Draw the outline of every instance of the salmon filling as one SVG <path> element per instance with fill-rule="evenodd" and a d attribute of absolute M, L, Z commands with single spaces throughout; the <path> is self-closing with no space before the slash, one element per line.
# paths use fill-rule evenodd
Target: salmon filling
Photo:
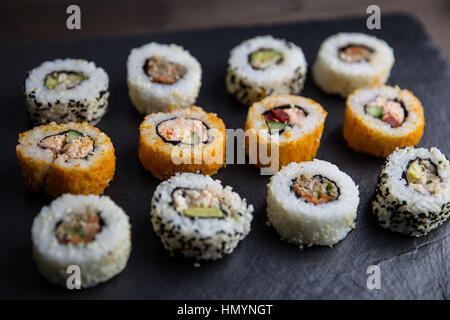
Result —
<path fill-rule="evenodd" d="M 294 182 L 293 189 L 297 197 L 302 198 L 308 203 L 318 204 L 331 202 L 336 200 L 339 196 L 339 190 L 336 183 L 320 175 L 315 175 L 311 177 L 304 175 L 300 175 Z"/>
<path fill-rule="evenodd" d="M 40 140 L 38 146 L 44 149 L 48 149 L 53 152 L 55 157 L 60 158 L 64 160 L 71 159 L 82 159 L 87 157 L 94 149 L 94 145 L 93 141 L 90 137 L 83 134 L 77 131 L 73 130 L 69 130 L 63 133 L 46 137 Z"/>
<path fill-rule="evenodd" d="M 268 111 L 263 114 L 265 120 L 268 127 L 271 131 L 276 130 L 280 131 L 284 130 L 286 126 L 302 126 L 302 120 L 308 115 L 302 108 L 295 106 L 281 106 Z"/>
<path fill-rule="evenodd" d="M 356 63 L 360 62 L 365 61 L 369 62 L 374 51 L 373 49 L 366 46 L 364 45 L 350 44 L 346 46 L 339 49 L 339 57 L 342 61 L 350 63 Z"/>
<path fill-rule="evenodd" d="M 182 143 L 195 145 L 206 142 L 208 139 L 207 129 L 203 122 L 199 120 L 194 119 L 178 118 L 162 121 L 157 127 L 158 135 L 168 142 L 175 143 L 182 142 Z"/>
<path fill-rule="evenodd" d="M 206 189 L 200 191 L 195 189 L 181 188 L 176 188 L 172 195 L 174 208 L 180 213 L 188 217 L 211 218 L 221 218 L 225 217 L 225 213 L 221 209 L 222 205 L 220 199 Z"/>
<path fill-rule="evenodd" d="M 406 171 L 406 178 L 409 187 L 414 189 L 414 190 L 424 194 L 435 194 L 440 190 L 441 186 L 441 180 L 438 174 L 436 166 L 428 159 L 417 159 L 410 162 Z"/>
<path fill-rule="evenodd" d="M 168 61 L 162 57 L 156 56 L 146 59 L 144 66 L 144 71 L 151 81 L 156 83 L 167 84 L 171 85 L 175 83 L 184 76 L 187 72 L 186 67 L 177 63 Z"/>
<path fill-rule="evenodd" d="M 280 64 L 283 60 L 283 52 L 268 48 L 262 48 L 254 52 L 249 55 L 249 62 L 253 69 L 263 70 L 277 64 Z"/>
<path fill-rule="evenodd" d="M 47 88 L 51 90 L 58 89 L 73 89 L 82 82 L 88 79 L 82 72 L 68 71 L 54 71 L 46 76 L 44 83 Z"/>
<path fill-rule="evenodd" d="M 69 221 L 62 221 L 56 226 L 55 231 L 55 235 L 58 241 L 62 244 L 71 244 L 75 245 L 82 244 L 87 244 L 93 241 L 102 228 L 102 222 L 98 212 L 93 212 L 92 210 L 88 210 L 83 213 L 77 213 L 71 214 Z"/>
<path fill-rule="evenodd" d="M 365 108 L 365 112 L 376 118 L 380 119 L 390 125 L 394 128 L 398 127 L 402 125 L 405 119 L 405 111 L 402 103 L 396 100 L 387 99 L 378 95 L 375 100 L 366 104 Z"/>

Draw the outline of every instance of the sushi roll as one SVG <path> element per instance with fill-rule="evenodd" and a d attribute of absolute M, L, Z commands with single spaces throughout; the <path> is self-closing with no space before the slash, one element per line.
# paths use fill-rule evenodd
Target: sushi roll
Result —
<path fill-rule="evenodd" d="M 351 148 L 356 151 L 370 154 L 379 157 L 386 157 L 397 148 L 401 148 L 418 144 L 423 134 L 423 129 L 425 124 L 423 107 L 419 99 L 415 97 L 413 93 L 407 90 L 403 90 L 398 87 L 383 86 L 374 88 L 357 90 L 349 96 L 346 102 L 346 106 L 343 129 L 343 137 Z"/>
<path fill-rule="evenodd" d="M 25 184 L 29 189 L 36 192 L 41 190 L 50 195 L 56 197 L 64 193 L 81 194 L 101 194 L 113 179 L 116 159 L 112 142 L 108 136 L 86 122 L 80 123 L 59 124 L 52 123 L 35 127 L 31 130 L 19 134 L 18 144 L 16 148 L 16 153 Z"/>
<path fill-rule="evenodd" d="M 294 44 L 285 40 L 275 38 L 269 35 L 264 36 L 259 36 L 245 41 L 232 50 L 229 57 L 226 78 L 226 86 L 229 93 L 235 96 L 238 101 L 245 105 L 249 105 L 269 95 L 282 94 L 297 94 L 302 90 L 304 82 L 306 78 L 307 64 L 302 49 Z"/>
<path fill-rule="evenodd" d="M 172 255 L 178 253 L 186 257 L 198 260 L 215 260 L 233 252 L 238 243 L 245 238 L 251 228 L 253 206 L 249 204 L 228 186 L 223 187 L 220 181 L 204 175 L 193 173 L 184 173 L 175 175 L 158 186 L 154 193 L 151 204 L 151 220 L 154 230 L 161 240 L 164 246 Z"/>
<path fill-rule="evenodd" d="M 78 266 L 80 273 L 80 286 L 84 288 L 91 287 L 108 280 L 121 272 L 126 266 L 131 250 L 131 235 L 129 219 L 123 210 L 119 207 L 107 196 L 85 195 L 74 195 L 66 194 L 54 200 L 49 206 L 44 206 L 34 219 L 32 227 L 33 256 L 40 272 L 49 282 L 66 286 L 71 282 L 69 266 Z"/>
<path fill-rule="evenodd" d="M 198 95 L 200 89 L 202 72 L 201 66 L 197 60 L 186 50 L 180 46 L 173 44 L 168 45 L 152 42 L 141 47 L 132 49 L 127 62 L 127 80 L 130 99 L 138 111 L 142 114 L 148 114 L 154 112 L 168 111 L 172 108 L 183 108 L 188 107 L 194 103 Z"/>
<path fill-rule="evenodd" d="M 291 163 L 273 175 L 268 185 L 267 206 L 267 213 L 269 222 L 276 230 L 283 240 L 301 247 L 314 245 L 331 246 L 345 238 L 349 231 L 355 227 L 355 221 L 359 199 L 358 187 L 350 177 L 336 166 L 326 161 L 316 159 L 312 161 L 300 163 Z"/>
<path fill-rule="evenodd" d="M 379 177 L 372 205 L 373 212 L 377 217 L 380 225 L 385 228 L 414 237 L 419 237 L 425 235 L 445 222 L 450 214 L 450 167 L 448 159 L 439 149 L 432 147 L 431 149 L 407 147 L 403 149 L 399 149 L 392 153 L 387 159 Z"/>
<path fill-rule="evenodd" d="M 55 59 L 57 60 L 44 62 L 38 67 L 29 72 L 24 85 L 24 91 L 27 109 L 33 122 L 37 124 L 45 124 L 53 121 L 58 123 L 77 122 L 81 122 L 86 121 L 93 125 L 97 124 L 107 111 L 109 94 L 109 79 L 107 73 L 101 68 L 96 66 L 94 62 L 78 59 Z"/>
<path fill-rule="evenodd" d="M 386 42 L 375 37 L 360 33 L 338 33 L 326 39 L 321 45 L 312 69 L 314 81 L 325 93 L 338 94 L 345 98 L 356 89 L 383 85 L 389 77 L 391 69 L 395 61 L 394 57 L 393 50 Z"/>
<path fill-rule="evenodd" d="M 193 172 L 200 171 L 204 174 L 212 175 L 225 165 L 225 157 L 226 135 L 225 126 L 222 120 L 212 113 L 207 113 L 200 107 L 192 106 L 188 108 L 180 108 L 164 113 L 155 113 L 146 116 L 140 127 L 140 132 L 138 154 L 143 167 L 156 177 L 160 179 L 167 179 L 177 172 Z"/>
<path fill-rule="evenodd" d="M 327 113 L 319 104 L 311 99 L 292 95 L 280 95 L 278 96 L 271 96 L 253 104 L 248 111 L 245 127 L 246 137 L 246 151 L 251 162 L 261 167 L 269 167 L 275 171 L 291 162 L 311 161 L 315 156 L 320 143 L 320 139 L 322 134 Z M 264 159 L 266 153 L 268 158 Z"/>

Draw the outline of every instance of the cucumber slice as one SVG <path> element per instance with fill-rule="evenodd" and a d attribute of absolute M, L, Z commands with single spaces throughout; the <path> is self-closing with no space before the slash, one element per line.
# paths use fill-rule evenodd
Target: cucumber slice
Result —
<path fill-rule="evenodd" d="M 376 118 L 381 118 L 383 113 L 383 107 L 377 106 L 372 106 L 370 105 L 366 107 L 366 112 Z"/>
<path fill-rule="evenodd" d="M 224 218 L 225 214 L 218 208 L 214 208 L 196 207 L 191 207 L 193 208 L 189 208 L 184 211 L 184 215 L 189 217 L 210 218 Z"/>
<path fill-rule="evenodd" d="M 286 125 L 284 123 L 278 122 L 269 121 L 267 124 L 268 128 L 272 131 L 273 130 L 278 130 L 280 131 L 285 129 Z"/>
<path fill-rule="evenodd" d="M 200 136 L 194 132 L 193 131 L 191 135 L 191 139 L 190 143 L 194 145 L 196 145 L 200 143 L 201 141 Z"/>
<path fill-rule="evenodd" d="M 80 138 L 84 136 L 84 134 L 78 131 L 71 129 L 69 129 L 66 134 L 66 143 L 69 143 Z"/>

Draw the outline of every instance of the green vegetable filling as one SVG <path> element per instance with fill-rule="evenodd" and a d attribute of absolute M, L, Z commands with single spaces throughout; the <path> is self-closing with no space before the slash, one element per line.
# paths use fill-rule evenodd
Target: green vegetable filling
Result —
<path fill-rule="evenodd" d="M 252 67 L 256 69 L 264 69 L 273 65 L 279 63 L 283 60 L 283 55 L 281 51 L 279 51 L 272 49 L 261 49 L 249 55 L 249 61 Z"/>
<path fill-rule="evenodd" d="M 286 125 L 284 123 L 278 122 L 270 121 L 266 123 L 268 127 L 271 131 L 279 130 L 280 131 L 285 129 Z"/>
<path fill-rule="evenodd" d="M 376 118 L 377 118 L 381 119 L 383 112 L 383 107 L 381 106 L 375 106 L 367 105 L 365 111 L 366 109 L 366 112 Z"/>
<path fill-rule="evenodd" d="M 200 137 L 196 132 L 192 132 L 191 136 L 191 140 L 190 143 L 194 145 L 196 145 L 200 143 L 201 142 L 201 138 Z"/>
<path fill-rule="evenodd" d="M 80 138 L 84 136 L 84 134 L 78 131 L 71 129 L 69 129 L 66 134 L 66 143 L 69 143 Z"/>
<path fill-rule="evenodd" d="M 55 89 L 59 84 L 64 84 L 67 90 L 73 88 L 80 83 L 88 79 L 82 72 L 73 72 L 57 71 L 50 74 L 46 76 L 45 81 L 45 86 L 50 90 Z"/>
<path fill-rule="evenodd" d="M 418 161 L 413 161 L 409 166 L 408 170 L 407 168 L 407 173 L 406 178 L 407 176 L 408 183 L 415 183 L 419 182 L 421 178 L 424 173 L 422 167 L 419 163 Z M 428 180 L 427 183 L 428 185 Z"/>
<path fill-rule="evenodd" d="M 209 208 L 201 207 L 193 207 L 186 209 L 183 214 L 186 216 L 190 217 L 209 218 L 224 218 L 225 214 L 218 208 L 213 207 Z"/>

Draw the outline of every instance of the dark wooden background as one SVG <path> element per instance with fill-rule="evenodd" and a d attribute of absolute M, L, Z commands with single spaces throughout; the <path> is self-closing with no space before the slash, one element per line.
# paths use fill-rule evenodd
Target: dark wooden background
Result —
<path fill-rule="evenodd" d="M 268 0 L 152 0 L 148 1 L 138 0 L 115 1 L 101 0 L 40 0 L 2 0 L 0 4 L 0 43 L 14 43 L 33 40 L 50 40 L 71 39 L 84 37 L 141 34 L 164 31 L 201 29 L 228 26 L 235 26 L 289 22 L 316 19 L 329 19 L 347 16 L 358 16 L 365 15 L 367 6 L 371 4 L 379 4 L 382 13 L 405 12 L 414 15 L 420 19 L 446 56 L 450 61 L 450 0 L 398 0 L 394 1 L 384 0 Z M 82 26 L 81 30 L 69 31 L 66 27 L 66 7 L 71 4 L 80 5 Z"/>

